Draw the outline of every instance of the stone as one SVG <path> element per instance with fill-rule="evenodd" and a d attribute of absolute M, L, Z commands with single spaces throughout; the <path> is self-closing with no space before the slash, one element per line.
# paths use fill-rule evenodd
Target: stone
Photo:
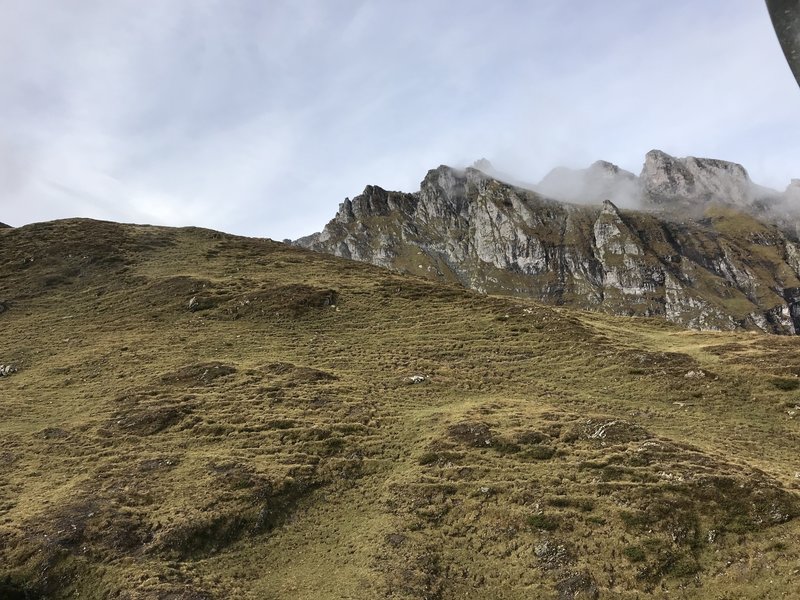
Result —
<path fill-rule="evenodd" d="M 558 594 L 559 600 L 577 600 L 581 599 L 590 600 L 596 600 L 600 595 L 597 585 L 592 575 L 586 572 L 580 572 L 573 574 L 558 582 L 555 587 Z"/>
<path fill-rule="evenodd" d="M 701 370 L 689 370 L 684 376 L 685 378 L 690 379 L 694 379 L 705 378 L 706 376 L 705 372 Z"/>
<path fill-rule="evenodd" d="M 533 552 L 539 561 L 541 567 L 548 570 L 560 568 L 575 561 L 572 554 L 565 545 L 552 540 L 544 540 L 534 546 Z"/>
<path fill-rule="evenodd" d="M 7 377 L 17 372 L 17 368 L 12 365 L 0 365 L 0 377 Z"/>

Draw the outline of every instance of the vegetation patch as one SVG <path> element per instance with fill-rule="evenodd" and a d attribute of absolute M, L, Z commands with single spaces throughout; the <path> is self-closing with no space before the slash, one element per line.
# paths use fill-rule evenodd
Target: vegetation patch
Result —
<path fill-rule="evenodd" d="M 790 391 L 797 390 L 800 386 L 800 379 L 796 378 L 776 378 L 772 380 L 773 386 L 782 391 Z"/>
<path fill-rule="evenodd" d="M 551 446 L 533 444 L 528 446 L 521 451 L 519 456 L 522 458 L 527 458 L 535 460 L 547 460 L 552 458 L 556 453 L 556 448 Z"/>
<path fill-rule="evenodd" d="M 219 378 L 224 378 L 237 372 L 235 367 L 218 362 L 208 362 L 189 365 L 185 366 L 161 376 L 160 381 L 164 384 L 189 387 L 209 385 Z"/>
<path fill-rule="evenodd" d="M 558 529 L 561 520 L 556 516 L 543 514 L 534 514 L 527 517 L 527 524 L 532 528 L 548 531 L 552 531 Z"/>
<path fill-rule="evenodd" d="M 594 499 L 585 497 L 556 496 L 548 499 L 548 504 L 551 506 L 561 508 L 576 508 L 583 512 L 590 512 L 594 509 L 595 505 Z"/>
<path fill-rule="evenodd" d="M 227 315 L 235 319 L 262 317 L 267 318 L 275 316 L 286 315 L 297 317 L 312 311 L 336 306 L 339 300 L 339 293 L 335 289 L 318 287 L 302 284 L 290 284 L 272 287 L 268 289 L 249 292 L 231 300 L 226 304 L 224 310 Z"/>
<path fill-rule="evenodd" d="M 142 436 L 147 436 L 159 433 L 179 423 L 185 415 L 191 413 L 191 408 L 187 406 L 157 406 L 149 405 L 123 411 L 113 415 L 108 425 L 108 431 L 119 431 L 130 434 Z"/>
<path fill-rule="evenodd" d="M 448 429 L 448 434 L 450 438 L 460 443 L 475 447 L 491 447 L 495 442 L 494 434 L 488 424 L 481 422 L 472 422 L 467 421 L 451 425 Z"/>
<path fill-rule="evenodd" d="M 645 551 L 641 547 L 637 546 L 626 546 L 622 551 L 623 554 L 630 562 L 635 563 L 643 562 L 646 557 Z"/>
<path fill-rule="evenodd" d="M 304 366 L 297 366 L 288 362 L 276 362 L 265 365 L 260 368 L 262 372 L 275 377 L 280 377 L 284 379 L 286 383 L 290 383 L 295 385 L 306 384 L 323 383 L 337 380 L 337 376 L 322 370 Z"/>

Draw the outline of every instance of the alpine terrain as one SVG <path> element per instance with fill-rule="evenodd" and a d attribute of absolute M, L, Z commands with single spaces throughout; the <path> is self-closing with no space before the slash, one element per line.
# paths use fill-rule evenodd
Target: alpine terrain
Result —
<path fill-rule="evenodd" d="M 341 204 L 335 217 L 321 232 L 295 241 L 300 246 L 443 281 L 458 283 L 483 293 L 512 295 L 554 304 L 623 315 L 658 316 L 687 327 L 709 330 L 746 329 L 793 335 L 800 331 L 800 248 L 798 241 L 800 218 L 800 180 L 794 180 L 783 193 L 753 184 L 743 166 L 725 161 L 689 157 L 678 159 L 656 150 L 648 153 L 639 177 L 601 160 L 584 170 L 554 169 L 538 185 L 521 187 L 499 180 L 485 160 L 463 171 L 444 166 L 428 171 L 417 193 L 398 193 L 368 185 L 362 194 Z"/>
<path fill-rule="evenodd" d="M 288 599 L 647 599 L 796 598 L 800 579 L 800 339 L 739 329 L 793 333 L 797 327 L 797 244 L 778 211 L 779 198 L 752 198 L 744 171 L 730 164 L 652 155 L 638 180 L 603 163 L 572 176 L 564 194 L 601 175 L 612 200 L 598 207 L 564 203 L 496 180 L 475 169 L 430 171 L 418 194 L 390 193 L 374 187 L 345 205 L 323 233 L 302 243 L 363 262 L 262 239 L 250 239 L 198 228 L 177 229 L 73 219 L 0 230 L 0 598 L 157 600 Z M 615 189 L 645 192 L 655 208 L 682 202 L 698 212 L 690 220 L 671 212 L 620 210 Z M 630 319 L 610 312 L 668 317 Z"/>

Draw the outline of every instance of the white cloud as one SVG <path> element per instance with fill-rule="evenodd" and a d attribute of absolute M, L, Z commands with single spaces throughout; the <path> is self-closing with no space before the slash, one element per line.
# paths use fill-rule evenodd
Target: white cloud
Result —
<path fill-rule="evenodd" d="M 291 238 L 319 229 L 333 214 L 339 202 L 370 184 L 413 190 L 427 170 L 441 163 L 464 164 L 483 156 L 520 179 L 535 180 L 558 164 L 580 168 L 601 157 L 637 173 L 646 151 L 656 146 L 674 154 L 711 156 L 743 162 L 755 181 L 780 188 L 800 172 L 799 93 L 777 45 L 764 6 L 749 0 L 707 1 L 620 0 L 612 4 L 577 0 L 475 2 L 415 1 L 400 3 L 349 0 L 201 1 L 0 0 L 0 132 L 0 220 L 14 224 L 73 215 L 205 226 L 247 234 Z"/>

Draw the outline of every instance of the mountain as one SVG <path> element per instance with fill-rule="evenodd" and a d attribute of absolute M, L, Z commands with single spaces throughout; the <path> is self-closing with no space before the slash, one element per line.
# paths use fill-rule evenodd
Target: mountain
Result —
<path fill-rule="evenodd" d="M 522 298 L 483 296 L 463 288 L 277 243 L 195 228 L 172 229 L 74 219 L 0 230 L 0 363 L 5 364 L 0 383 L 0 598 L 167 600 L 506 598 L 788 598 L 795 594 L 800 553 L 800 480 L 797 473 L 800 349 L 797 338 L 735 333 L 690 332 L 657 319 L 631 319 L 545 306 Z M 616 213 L 609 207 L 596 223 L 616 223 Z M 406 196 L 392 196 L 392 202 L 406 208 Z"/>
<path fill-rule="evenodd" d="M 800 249 L 795 218 L 782 212 L 798 189 L 794 183 L 784 195 L 753 184 L 742 166 L 712 159 L 675 159 L 660 151 L 649 152 L 639 178 L 609 163 L 599 162 L 584 171 L 554 170 L 533 190 L 505 183 L 473 167 L 462 171 L 445 166 L 429 171 L 416 193 L 391 192 L 369 185 L 362 194 L 341 204 L 335 217 L 321 232 L 295 241 L 298 246 L 458 284 L 483 293 L 510 294 L 549 303 L 625 315 L 658 316 L 688 327 L 715 330 L 751 329 L 793 335 L 800 330 Z M 640 210 L 619 209 L 611 200 L 592 205 L 605 196 L 640 205 Z M 584 197 L 590 204 L 574 203 Z"/>
<path fill-rule="evenodd" d="M 702 205 L 710 201 L 719 200 L 736 207 L 745 207 L 751 205 L 758 193 L 758 189 L 751 181 L 745 169 L 739 164 L 713 159 L 689 157 L 678 159 L 660 151 L 655 150 L 647 153 L 641 176 L 642 185 L 645 196 L 649 201 L 658 204 L 672 204 L 679 202 L 692 206 Z"/>

